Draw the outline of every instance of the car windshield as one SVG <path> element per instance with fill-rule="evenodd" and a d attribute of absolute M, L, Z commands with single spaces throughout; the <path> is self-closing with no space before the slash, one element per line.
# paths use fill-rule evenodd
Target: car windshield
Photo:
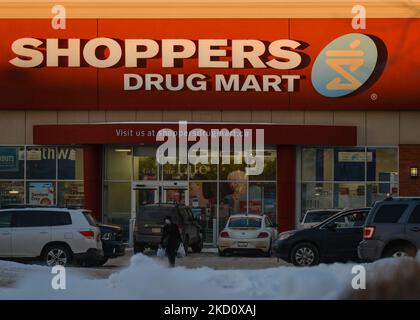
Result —
<path fill-rule="evenodd" d="M 244 217 L 238 217 L 236 218 L 231 218 L 229 221 L 228 227 L 231 228 L 261 228 L 262 219 L 258 218 Z"/>
<path fill-rule="evenodd" d="M 339 211 L 318 211 L 316 212 L 308 212 L 306 215 L 304 223 L 320 223 L 327 219 Z"/>

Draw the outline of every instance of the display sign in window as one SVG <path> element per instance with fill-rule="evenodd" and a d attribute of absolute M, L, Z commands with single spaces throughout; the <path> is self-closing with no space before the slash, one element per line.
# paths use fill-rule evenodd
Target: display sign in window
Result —
<path fill-rule="evenodd" d="M 19 157 L 18 148 L 12 148 L 7 147 L 5 148 L 0 148 L 0 171 L 3 172 L 16 172 L 18 171 L 18 167 Z"/>
<path fill-rule="evenodd" d="M 53 182 L 29 182 L 29 204 L 34 205 L 41 205 L 45 206 L 54 205 L 55 193 L 55 187 Z"/>

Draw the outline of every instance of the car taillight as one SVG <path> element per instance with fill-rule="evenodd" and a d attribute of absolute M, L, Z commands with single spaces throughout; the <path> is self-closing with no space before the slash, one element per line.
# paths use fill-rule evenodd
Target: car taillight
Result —
<path fill-rule="evenodd" d="M 268 238 L 269 236 L 270 235 L 266 232 L 260 232 L 258 236 L 258 238 Z"/>
<path fill-rule="evenodd" d="M 225 238 L 229 238 L 229 233 L 225 231 L 223 231 L 220 233 L 220 237 Z"/>
<path fill-rule="evenodd" d="M 375 233 L 375 229 L 377 228 L 370 226 L 364 228 L 364 240 L 368 240 L 372 239 Z"/>
<path fill-rule="evenodd" d="M 84 237 L 89 238 L 94 238 L 95 236 L 95 235 L 94 231 L 90 230 L 81 230 L 78 232 L 84 236 Z"/>

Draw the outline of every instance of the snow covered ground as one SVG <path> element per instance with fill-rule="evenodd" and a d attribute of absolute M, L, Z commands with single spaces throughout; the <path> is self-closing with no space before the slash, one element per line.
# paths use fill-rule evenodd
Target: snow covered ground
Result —
<path fill-rule="evenodd" d="M 79 269 L 67 268 L 66 290 L 53 290 L 51 284 L 53 276 L 49 267 L 26 265 L 10 262 L 0 261 L 0 287 L 0 300 L 5 299 L 335 299 L 346 298 L 354 292 L 351 286 L 353 264 L 335 264 L 304 268 L 285 266 L 260 270 L 216 270 L 205 267 L 190 269 L 179 267 L 172 269 L 167 269 L 166 262 L 139 254 L 132 257 L 129 266 L 114 273 L 108 279 L 92 279 L 81 273 Z M 366 264 L 367 287 L 372 286 L 382 279 L 393 276 L 393 272 L 405 264 L 420 266 L 420 259 L 406 259 L 386 259 L 370 264 Z M 13 286 L 9 285 L 16 280 Z"/>

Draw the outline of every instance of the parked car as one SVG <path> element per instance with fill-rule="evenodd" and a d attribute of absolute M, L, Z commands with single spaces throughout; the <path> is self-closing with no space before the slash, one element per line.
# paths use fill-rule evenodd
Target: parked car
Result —
<path fill-rule="evenodd" d="M 191 246 L 193 252 L 201 252 L 203 245 L 203 240 L 202 229 L 199 222 L 194 217 L 190 208 L 186 206 L 178 204 L 148 204 L 146 205 L 140 206 L 136 214 L 136 219 L 133 236 L 134 242 L 134 253 L 143 252 L 145 248 L 157 249 L 160 243 L 163 229 L 165 216 L 170 216 L 173 222 L 177 224 L 180 230 L 186 252 L 188 255 L 188 248 Z"/>
<path fill-rule="evenodd" d="M 364 230 L 364 239 L 360 244 L 358 248 L 359 257 L 364 261 L 374 261 L 384 257 L 395 257 L 410 256 L 414 257 L 420 248 L 420 197 L 391 197 L 381 201 L 376 202 L 368 216 Z"/>
<path fill-rule="evenodd" d="M 280 234 L 273 247 L 275 255 L 280 258 L 297 266 L 311 266 L 319 264 L 321 262 L 333 262 L 358 261 L 357 247 L 363 238 L 363 227 L 367 216 L 369 212 L 369 208 L 360 208 L 345 210 L 340 212 L 318 225 L 309 229 L 288 231 Z"/>
<path fill-rule="evenodd" d="M 224 256 L 228 253 L 241 252 L 261 252 L 271 257 L 273 239 L 276 239 L 277 235 L 276 225 L 271 222 L 268 216 L 256 214 L 236 214 L 230 216 L 225 227 L 220 233 L 218 241 L 218 251 L 220 256 Z"/>
<path fill-rule="evenodd" d="M 343 210 L 341 209 L 318 209 L 314 210 L 308 210 L 305 214 L 300 224 L 299 223 L 298 229 L 304 229 L 311 228 L 315 226 L 329 218 L 335 214 Z"/>
<path fill-rule="evenodd" d="M 97 261 L 103 259 L 103 252 L 99 229 L 95 221 L 88 211 L 80 209 L 68 209 L 48 207 L 15 207 L 17 208 L 0 209 L 0 258 L 23 259 L 33 258 L 40 259 L 50 267 L 57 264 L 64 265 L 68 265 L 73 261 L 82 262 L 86 262 Z"/>

